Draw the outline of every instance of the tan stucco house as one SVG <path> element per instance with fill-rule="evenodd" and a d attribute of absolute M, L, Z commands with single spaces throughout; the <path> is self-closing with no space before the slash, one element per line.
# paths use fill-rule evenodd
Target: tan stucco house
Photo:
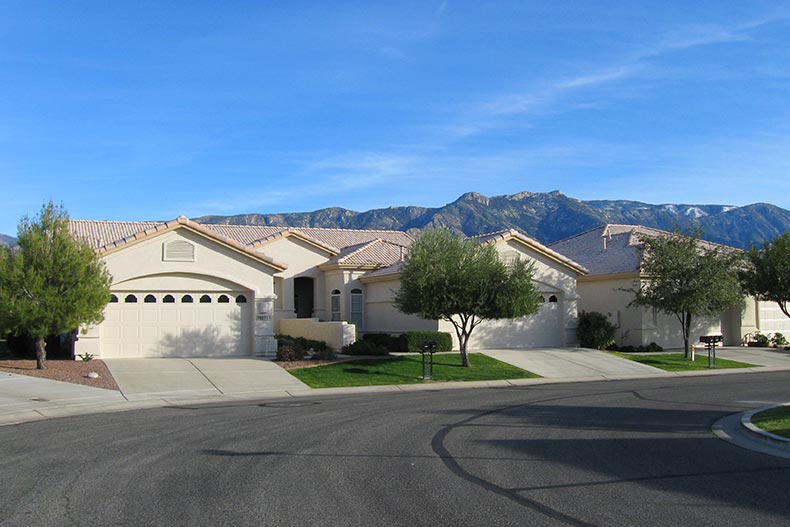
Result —
<path fill-rule="evenodd" d="M 392 299 L 399 286 L 400 263 L 414 239 L 402 231 L 269 227 L 202 224 L 181 217 L 169 222 L 126 222 L 71 220 L 70 229 L 75 236 L 88 240 L 102 256 L 113 278 L 111 300 L 106 309 L 104 321 L 95 327 L 81 329 L 75 353 L 89 353 L 99 357 L 225 356 L 273 356 L 276 350 L 274 335 L 278 332 L 324 340 L 336 348 L 353 341 L 360 332 L 398 333 L 417 329 L 452 330 L 449 323 L 404 315 L 393 308 Z M 518 232 L 509 230 L 476 238 L 482 243 L 493 243 L 504 258 L 527 257 L 535 262 L 535 279 L 545 301 L 537 315 L 513 321 L 493 321 L 478 328 L 470 346 L 479 349 L 574 345 L 577 303 L 576 282 L 585 272 L 583 267 L 559 253 Z"/>
<path fill-rule="evenodd" d="M 639 237 L 668 235 L 666 231 L 635 225 L 608 224 L 550 244 L 550 248 L 583 265 L 589 272 L 578 279 L 579 311 L 594 311 L 606 314 L 618 328 L 617 345 L 641 346 L 654 342 L 665 348 L 682 348 L 683 344 L 679 323 L 675 317 L 657 312 L 651 309 L 631 306 L 634 296 L 632 290 L 637 289 L 646 278 L 641 271 L 643 248 Z M 764 333 L 790 332 L 790 319 L 784 316 L 775 304 L 757 301 L 752 298 L 746 298 L 742 305 L 714 317 L 697 317 L 691 332 L 692 342 L 697 342 L 700 335 L 719 333 L 723 334 L 725 345 L 740 345 L 745 336 L 758 330 Z"/>

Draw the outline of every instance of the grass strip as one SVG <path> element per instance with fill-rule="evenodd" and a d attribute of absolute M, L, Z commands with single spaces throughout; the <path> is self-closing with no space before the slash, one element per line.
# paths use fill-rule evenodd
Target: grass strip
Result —
<path fill-rule="evenodd" d="M 751 420 L 754 425 L 765 431 L 788 438 L 790 438 L 790 406 L 782 406 L 757 413 L 752 416 Z"/>
<path fill-rule="evenodd" d="M 614 352 L 615 356 L 631 360 L 667 371 L 689 371 L 715 369 L 723 369 L 755 367 L 755 365 L 747 363 L 725 359 L 717 358 L 715 368 L 708 368 L 708 360 L 707 355 L 696 355 L 696 361 L 687 360 L 683 353 L 677 353 L 646 355 L 627 353 Z"/>
<path fill-rule="evenodd" d="M 345 387 L 423 383 L 421 356 L 409 355 L 376 359 L 357 360 L 321 366 L 289 370 L 290 373 L 312 388 Z M 461 366 L 460 353 L 436 354 L 433 361 L 433 382 L 462 381 L 480 381 L 510 379 L 536 378 L 540 376 L 481 354 L 470 354 L 471 367 L 467 368 Z"/>

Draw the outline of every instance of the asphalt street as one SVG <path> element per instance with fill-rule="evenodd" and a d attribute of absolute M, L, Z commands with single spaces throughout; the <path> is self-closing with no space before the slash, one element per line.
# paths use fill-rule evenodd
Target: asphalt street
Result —
<path fill-rule="evenodd" d="M 790 372 L 759 374 L 578 383 L 486 389 L 312 397 L 176 407 L 54 419 L 0 428 L 0 525 L 286 525 L 358 526 L 386 525 L 434 526 L 554 525 L 640 526 L 659 525 L 787 525 L 790 520 L 790 460 L 749 451 L 717 438 L 711 431 L 712 423 L 729 414 L 790 399 Z"/>

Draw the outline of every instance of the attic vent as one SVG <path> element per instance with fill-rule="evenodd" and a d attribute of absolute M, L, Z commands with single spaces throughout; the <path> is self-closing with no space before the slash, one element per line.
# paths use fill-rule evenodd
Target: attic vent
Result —
<path fill-rule="evenodd" d="M 195 246 L 188 242 L 182 240 L 178 240 L 163 244 L 163 261 L 184 261 L 191 262 L 195 260 Z"/>

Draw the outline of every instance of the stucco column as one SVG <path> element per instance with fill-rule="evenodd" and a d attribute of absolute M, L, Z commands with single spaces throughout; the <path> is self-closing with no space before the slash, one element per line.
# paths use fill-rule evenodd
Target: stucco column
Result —
<path fill-rule="evenodd" d="M 273 324 L 274 296 L 266 296 L 264 297 L 255 297 L 253 319 L 253 332 L 254 338 L 253 348 L 255 356 L 275 356 L 277 349 L 277 342 L 273 335 Z"/>
<path fill-rule="evenodd" d="M 578 317 L 578 297 L 574 296 L 566 296 L 563 300 L 563 315 L 564 343 L 565 346 L 573 347 L 578 345 L 577 331 Z"/>

